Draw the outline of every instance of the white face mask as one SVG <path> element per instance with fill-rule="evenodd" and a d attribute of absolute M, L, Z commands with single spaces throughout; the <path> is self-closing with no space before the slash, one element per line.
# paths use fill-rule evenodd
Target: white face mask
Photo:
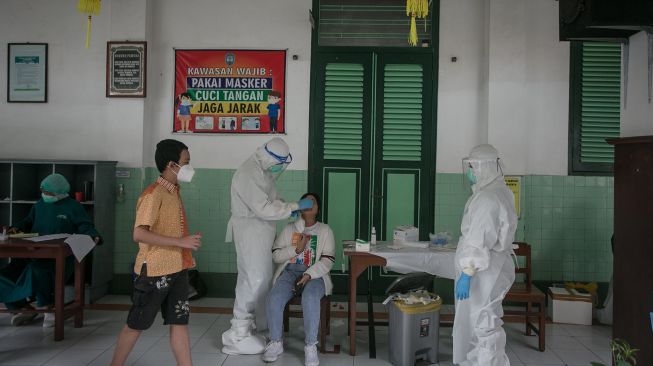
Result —
<path fill-rule="evenodd" d="M 190 100 L 186 99 L 184 99 L 181 104 L 181 105 L 186 106 L 192 105 L 191 104 Z"/>
<path fill-rule="evenodd" d="M 187 164 L 183 166 L 181 166 L 177 164 L 180 168 L 178 172 L 176 173 L 177 175 L 177 180 L 181 182 L 191 182 L 195 172 L 193 168 L 190 164 Z"/>
<path fill-rule="evenodd" d="M 42 198 L 45 203 L 53 203 L 57 202 L 62 199 L 68 196 L 67 194 L 55 195 L 56 196 L 47 195 L 44 193 L 42 193 Z"/>

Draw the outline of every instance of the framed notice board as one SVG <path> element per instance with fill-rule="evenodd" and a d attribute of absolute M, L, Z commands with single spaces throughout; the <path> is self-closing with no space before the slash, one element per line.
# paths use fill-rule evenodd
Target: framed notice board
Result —
<path fill-rule="evenodd" d="M 106 90 L 106 97 L 140 97 L 142 98 L 146 96 L 146 66 L 147 42 L 134 42 L 126 41 L 124 42 L 107 42 Z"/>
<path fill-rule="evenodd" d="M 44 43 L 9 43 L 7 57 L 7 102 L 20 102 L 43 103 L 47 102 L 48 74 L 48 44 Z"/>

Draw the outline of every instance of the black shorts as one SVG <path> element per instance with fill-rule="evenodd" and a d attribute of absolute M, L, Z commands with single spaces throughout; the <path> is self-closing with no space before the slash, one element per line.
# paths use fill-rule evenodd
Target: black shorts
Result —
<path fill-rule="evenodd" d="M 153 323 L 160 308 L 164 321 L 164 325 L 172 324 L 177 325 L 188 325 L 190 309 L 188 299 L 189 290 L 188 277 L 188 271 L 186 270 L 164 276 L 148 277 L 147 274 L 146 264 L 143 264 L 140 275 L 134 280 L 134 288 L 132 298 L 133 304 L 128 314 L 127 324 L 131 329 L 138 330 L 147 330 Z"/>

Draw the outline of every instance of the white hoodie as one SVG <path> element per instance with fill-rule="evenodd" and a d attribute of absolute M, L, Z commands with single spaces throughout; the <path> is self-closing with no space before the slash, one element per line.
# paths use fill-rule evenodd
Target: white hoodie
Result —
<path fill-rule="evenodd" d="M 317 245 L 316 250 L 315 263 L 307 269 L 305 273 L 311 276 L 311 279 L 324 278 L 326 295 L 330 295 L 333 289 L 333 285 L 329 274 L 335 260 L 335 244 L 333 232 L 328 225 L 317 221 L 312 227 L 305 228 L 304 220 L 300 218 L 296 221 L 287 225 L 278 235 L 273 246 L 273 261 L 279 265 L 276 270 L 273 279 L 273 283 L 275 282 L 291 259 L 297 256 L 296 249 L 292 244 L 292 237 L 294 233 L 304 233 L 317 236 Z"/>

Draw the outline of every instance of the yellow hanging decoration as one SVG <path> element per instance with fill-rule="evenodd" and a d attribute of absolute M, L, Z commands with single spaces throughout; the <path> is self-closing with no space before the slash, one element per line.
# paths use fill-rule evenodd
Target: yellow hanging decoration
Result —
<path fill-rule="evenodd" d="M 89 48 L 90 44 L 91 25 L 91 21 L 92 15 L 96 15 L 96 16 L 100 14 L 100 0 L 79 0 L 77 8 L 80 13 L 88 14 L 87 23 L 87 28 L 85 48 Z"/>
<path fill-rule="evenodd" d="M 411 17 L 410 24 L 410 30 L 408 39 L 408 43 L 412 46 L 416 46 L 417 44 L 418 37 L 417 36 L 416 23 L 416 19 L 414 15 Z"/>
<path fill-rule="evenodd" d="M 408 38 L 408 43 L 412 46 L 417 46 L 418 37 L 416 27 L 416 18 L 425 18 L 425 31 L 426 29 L 426 18 L 428 15 L 429 0 L 407 0 L 406 7 L 406 15 L 411 16 L 410 26 L 410 30 Z"/>

